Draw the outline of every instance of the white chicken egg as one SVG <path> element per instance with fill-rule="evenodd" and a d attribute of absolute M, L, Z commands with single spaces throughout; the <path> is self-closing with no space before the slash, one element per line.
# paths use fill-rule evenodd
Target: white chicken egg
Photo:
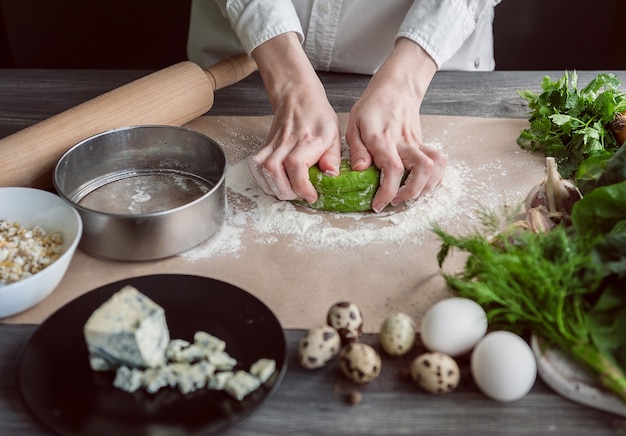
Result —
<path fill-rule="evenodd" d="M 458 356 L 470 351 L 487 332 L 487 318 L 484 310 L 478 303 L 466 298 L 454 297 L 442 300 L 434 304 L 425 314 L 422 320 L 420 334 L 423 345 L 431 351 L 444 353 L 450 356 Z"/>
<path fill-rule="evenodd" d="M 487 335 L 477 344 L 472 353 L 470 366 L 473 379 L 481 391 L 490 398 L 503 402 L 508 402 L 520 399 L 528 393 L 534 384 L 537 374 L 536 360 L 529 346 L 522 338 L 515 334 L 507 331 L 497 331 Z"/>

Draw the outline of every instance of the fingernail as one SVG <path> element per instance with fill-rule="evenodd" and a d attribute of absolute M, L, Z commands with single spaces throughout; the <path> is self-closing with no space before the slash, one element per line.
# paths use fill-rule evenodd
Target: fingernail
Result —
<path fill-rule="evenodd" d="M 372 204 L 372 208 L 375 213 L 379 213 L 385 208 L 387 204 L 377 205 Z"/>

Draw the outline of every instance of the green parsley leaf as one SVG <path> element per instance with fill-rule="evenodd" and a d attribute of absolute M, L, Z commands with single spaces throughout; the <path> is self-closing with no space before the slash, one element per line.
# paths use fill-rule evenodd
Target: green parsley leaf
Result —
<path fill-rule="evenodd" d="M 538 94 L 530 90 L 518 91 L 519 95 L 529 103 L 529 127 L 521 131 L 517 139 L 519 145 L 532 151 L 542 150 L 546 156 L 556 157 L 561 176 L 565 178 L 573 178 L 581 164 L 588 158 L 614 153 L 620 146 L 610 132 L 609 125 L 613 120 L 616 113 L 626 110 L 626 95 L 619 91 L 621 83 L 618 77 L 611 73 L 600 73 L 582 89 L 578 89 L 578 76 L 575 71 L 571 72 L 566 71 L 557 81 L 553 81 L 549 76 L 545 76 L 541 82 L 542 92 Z"/>

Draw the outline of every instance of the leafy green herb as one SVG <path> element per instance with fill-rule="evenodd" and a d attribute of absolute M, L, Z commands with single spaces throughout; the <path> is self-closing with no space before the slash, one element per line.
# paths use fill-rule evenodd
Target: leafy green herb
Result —
<path fill-rule="evenodd" d="M 594 188 L 618 183 L 626 180 L 626 147 L 620 147 L 615 153 L 604 165 L 604 169 L 596 180 Z M 584 176 L 584 171 L 591 172 L 589 169 L 583 169 L 580 174 Z"/>
<path fill-rule="evenodd" d="M 619 222 L 626 220 L 626 181 L 618 183 L 596 188 L 573 205 L 572 213 L 572 223 L 578 234 L 608 235 Z"/>
<path fill-rule="evenodd" d="M 590 330 L 592 333 L 592 338 L 598 349 L 602 355 L 607 356 L 607 360 L 616 365 L 622 367 L 626 366 L 626 344 L 622 341 L 617 341 L 616 338 L 621 338 L 626 327 L 626 294 L 613 287 L 610 292 L 605 292 L 602 298 L 589 314 L 590 324 Z"/>
<path fill-rule="evenodd" d="M 611 156 L 619 146 L 609 127 L 617 112 L 626 111 L 626 96 L 619 91 L 621 83 L 613 73 L 601 73 L 582 89 L 578 89 L 576 72 L 566 72 L 559 80 L 554 81 L 548 76 L 544 77 L 541 84 L 543 92 L 537 94 L 529 90 L 518 91 L 519 95 L 527 101 L 531 110 L 529 119 L 530 127 L 521 131 L 517 141 L 519 145 L 532 150 L 542 149 L 546 156 L 551 156 L 556 159 L 562 178 L 573 178 L 582 162 L 591 157 Z"/>

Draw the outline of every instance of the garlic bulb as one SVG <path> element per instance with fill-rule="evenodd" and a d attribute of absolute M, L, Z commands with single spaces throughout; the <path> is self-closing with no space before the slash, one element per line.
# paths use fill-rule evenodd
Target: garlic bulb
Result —
<path fill-rule="evenodd" d="M 531 189 L 524 201 L 524 209 L 514 216 L 512 221 L 503 232 L 496 233 L 490 240 L 491 245 L 499 247 L 506 241 L 510 244 L 514 244 L 518 242 L 517 236 L 525 232 L 541 233 L 549 231 L 558 224 L 571 225 L 571 213 L 574 203 L 583 197 L 581 192 L 571 181 L 563 179 L 560 175 L 554 157 L 546 157 L 546 174 L 542 182 Z"/>
<path fill-rule="evenodd" d="M 525 207 L 526 211 L 540 207 L 546 208 L 548 218 L 557 223 L 568 218 L 576 201 L 582 198 L 581 192 L 571 181 L 563 179 L 560 175 L 554 157 L 546 157 L 546 175 L 541 183 L 533 188 L 529 193 L 525 201 Z"/>

